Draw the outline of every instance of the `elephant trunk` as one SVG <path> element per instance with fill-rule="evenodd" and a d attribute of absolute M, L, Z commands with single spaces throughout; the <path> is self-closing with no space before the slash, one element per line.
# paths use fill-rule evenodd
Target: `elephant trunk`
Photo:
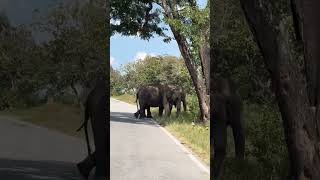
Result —
<path fill-rule="evenodd" d="M 139 96 L 139 90 L 136 94 L 136 101 L 137 111 L 139 111 L 139 106 L 138 102 Z"/>

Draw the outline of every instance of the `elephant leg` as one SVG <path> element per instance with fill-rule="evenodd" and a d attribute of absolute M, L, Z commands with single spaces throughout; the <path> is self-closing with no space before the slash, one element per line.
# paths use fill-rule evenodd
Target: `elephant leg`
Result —
<path fill-rule="evenodd" d="M 102 177 L 106 178 L 108 176 L 109 172 L 108 170 L 107 172 L 107 162 L 109 162 L 107 159 L 107 126 L 106 124 L 107 122 L 105 118 L 105 114 L 104 113 L 102 114 L 98 114 L 98 116 L 92 120 L 92 127 L 94 140 L 95 148 L 95 156 L 96 168 L 95 177 Z"/>
<path fill-rule="evenodd" d="M 238 99 L 234 99 L 231 105 L 229 106 L 231 107 L 230 112 L 230 116 L 231 128 L 232 126 L 234 140 L 236 157 L 241 160 L 244 159 L 245 147 L 245 142 L 244 131 L 241 118 L 241 103 Z"/>
<path fill-rule="evenodd" d="M 153 118 L 151 114 L 150 106 L 148 106 L 147 111 L 147 118 Z"/>
<path fill-rule="evenodd" d="M 163 107 L 159 107 L 159 117 L 162 117 L 163 112 L 164 108 Z"/>
<path fill-rule="evenodd" d="M 168 115 L 170 116 L 172 111 L 173 105 L 171 104 L 169 104 L 169 111 Z"/>
<path fill-rule="evenodd" d="M 180 114 L 181 110 L 181 100 L 178 100 L 177 105 L 176 103 L 177 113 L 177 118 Z"/>
<path fill-rule="evenodd" d="M 214 177 L 217 178 L 220 176 L 223 166 L 224 161 L 226 154 L 227 136 L 227 126 L 225 125 L 220 125 L 220 127 L 214 128 L 213 138 L 214 150 L 213 170 Z"/>
<path fill-rule="evenodd" d="M 219 177 L 223 168 L 223 165 L 226 154 L 227 138 L 227 123 L 226 104 L 224 99 L 225 98 L 217 96 L 219 97 L 214 97 L 213 107 L 215 107 L 213 110 L 213 116 L 214 118 L 212 123 L 211 128 L 213 143 L 214 154 L 213 165 L 213 175 L 215 179 Z"/>
<path fill-rule="evenodd" d="M 145 118 L 146 117 L 145 110 L 146 107 L 145 106 L 141 106 L 140 109 L 140 119 L 143 118 Z"/>
<path fill-rule="evenodd" d="M 135 113 L 134 114 L 135 118 L 138 118 L 140 114 L 140 110 L 139 110 Z"/>

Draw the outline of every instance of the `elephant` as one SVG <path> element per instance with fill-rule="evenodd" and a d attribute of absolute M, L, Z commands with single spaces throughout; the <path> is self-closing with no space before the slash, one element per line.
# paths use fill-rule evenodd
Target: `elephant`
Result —
<path fill-rule="evenodd" d="M 212 162 L 213 164 L 213 175 L 215 179 L 219 178 L 223 164 L 226 155 L 227 135 L 227 127 L 230 126 L 232 127 L 235 147 L 235 151 L 237 159 L 244 160 L 245 143 L 245 139 L 242 121 L 242 102 L 241 98 L 237 92 L 234 83 L 229 79 L 222 78 L 215 81 L 216 88 L 213 88 L 215 92 L 211 94 L 211 100 L 212 104 L 211 111 L 211 116 L 213 120 L 211 127 L 214 154 Z"/>
<path fill-rule="evenodd" d="M 134 115 L 137 118 L 142 118 L 146 117 L 148 118 L 152 118 L 150 107 L 159 107 L 159 116 L 162 116 L 164 109 L 167 116 L 169 112 L 169 103 L 166 98 L 166 94 L 169 89 L 168 86 L 164 85 L 156 84 L 158 85 L 146 85 L 139 88 L 136 95 L 137 111 Z M 145 114 L 145 110 L 147 110 L 147 117 Z M 139 107 L 138 107 L 140 104 L 140 110 Z"/>
<path fill-rule="evenodd" d="M 181 103 L 183 103 L 183 108 L 185 112 L 187 110 L 186 103 L 186 94 L 182 88 L 172 85 L 168 85 L 170 91 L 168 91 L 167 95 L 167 99 L 169 103 L 169 115 L 171 114 L 172 108 L 174 105 L 177 109 L 177 115 L 178 117 L 181 111 Z"/>
<path fill-rule="evenodd" d="M 109 147 L 110 141 L 109 134 L 106 132 L 110 125 L 109 125 L 107 117 L 109 112 L 107 105 L 108 101 L 109 101 L 107 92 L 106 79 L 101 77 L 97 82 L 93 90 L 89 94 L 86 101 L 85 106 L 85 119 L 83 123 L 77 131 L 81 130 L 84 127 L 87 145 L 88 151 L 88 156 L 82 161 L 77 164 L 77 167 L 81 174 L 84 178 L 88 179 L 91 170 L 96 166 L 95 176 L 95 180 L 106 180 L 110 173 L 107 167 L 107 162 L 109 162 L 107 152 Z M 92 154 L 91 151 L 87 128 L 87 124 L 90 118 L 95 146 L 95 150 Z"/>
<path fill-rule="evenodd" d="M 136 95 L 137 110 L 137 112 L 133 114 L 137 118 L 144 118 L 142 117 L 152 118 L 150 107 L 159 107 L 159 116 L 161 117 L 163 113 L 164 109 L 167 117 L 171 115 L 172 108 L 174 105 L 177 109 L 177 116 L 179 116 L 181 109 L 181 102 L 183 103 L 184 111 L 186 111 L 186 94 L 183 90 L 182 88 L 172 85 L 146 85 L 148 86 L 144 86 L 140 87 Z M 145 110 L 147 110 L 147 116 L 145 116 Z M 138 99 L 139 100 L 139 104 L 137 103 Z M 139 105 L 140 105 L 140 111 L 138 106 Z"/>

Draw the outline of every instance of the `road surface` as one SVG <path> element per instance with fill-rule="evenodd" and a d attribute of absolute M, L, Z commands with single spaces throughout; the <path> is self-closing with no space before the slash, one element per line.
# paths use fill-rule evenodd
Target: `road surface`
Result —
<path fill-rule="evenodd" d="M 150 119 L 134 119 L 133 114 L 136 110 L 136 106 L 112 99 L 110 99 L 110 106 L 111 116 L 110 121 L 111 133 L 110 131 L 111 139 L 110 153 L 111 159 L 110 165 L 111 167 L 111 180 L 209 180 L 209 174 L 194 161 L 190 158 L 190 154 L 186 153 L 181 147 L 176 144 L 172 138 L 171 138 Z"/>
<path fill-rule="evenodd" d="M 84 158 L 86 154 L 85 144 L 82 140 L 56 132 L 55 131 L 40 127 L 25 122 L 19 121 L 11 117 L 0 116 L 0 180 L 44 180 L 42 179 L 51 180 L 82 180 L 76 168 L 75 164 Z"/>

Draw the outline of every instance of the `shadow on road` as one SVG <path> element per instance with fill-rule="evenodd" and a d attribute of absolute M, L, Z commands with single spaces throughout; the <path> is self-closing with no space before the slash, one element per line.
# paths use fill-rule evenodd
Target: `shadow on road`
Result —
<path fill-rule="evenodd" d="M 117 112 L 111 112 L 110 115 L 110 121 L 125 123 L 137 124 L 141 124 L 146 125 L 156 126 L 156 124 L 148 118 L 138 119 L 134 117 L 133 113 Z"/>
<path fill-rule="evenodd" d="M 76 167 L 77 166 L 73 163 L 68 162 L 46 161 L 20 160 L 4 159 L 0 158 L 0 179 L 3 180 L 45 180 L 43 179 L 50 180 L 82 180 L 78 173 Z"/>

